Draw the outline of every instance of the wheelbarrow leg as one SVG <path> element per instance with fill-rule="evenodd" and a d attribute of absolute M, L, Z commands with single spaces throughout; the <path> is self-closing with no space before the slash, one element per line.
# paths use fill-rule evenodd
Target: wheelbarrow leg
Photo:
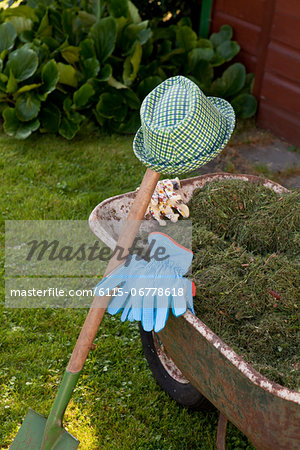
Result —
<path fill-rule="evenodd" d="M 226 439 L 226 433 L 228 420 L 226 416 L 222 413 L 220 412 L 219 416 L 217 432 L 217 450 L 225 450 L 226 448 L 226 443 L 225 445 Z"/>

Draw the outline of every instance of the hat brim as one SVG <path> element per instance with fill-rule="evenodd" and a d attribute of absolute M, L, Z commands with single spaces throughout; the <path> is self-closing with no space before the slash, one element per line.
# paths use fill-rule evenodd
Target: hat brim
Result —
<path fill-rule="evenodd" d="M 178 174 L 190 172 L 206 164 L 218 155 L 228 142 L 235 127 L 235 115 L 234 110 L 230 103 L 222 98 L 214 97 L 207 97 L 210 102 L 216 107 L 220 114 L 225 117 L 227 126 L 221 141 L 216 142 L 215 148 L 209 153 L 204 155 L 201 153 L 195 157 L 187 159 L 181 159 L 175 163 L 167 160 L 159 159 L 154 158 L 147 153 L 144 144 L 143 130 L 141 126 L 135 136 L 133 143 L 133 150 L 138 159 L 149 168 L 157 172 L 164 174 Z"/>

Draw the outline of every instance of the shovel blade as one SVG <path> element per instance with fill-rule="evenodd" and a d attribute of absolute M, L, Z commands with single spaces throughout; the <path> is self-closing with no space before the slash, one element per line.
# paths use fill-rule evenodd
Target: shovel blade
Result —
<path fill-rule="evenodd" d="M 12 450 L 41 450 L 41 446 L 43 441 L 44 432 L 47 419 L 43 416 L 30 409 L 23 422 L 10 448 Z M 57 439 L 53 447 L 53 450 L 76 450 L 79 444 L 79 441 L 60 426 L 57 435 Z"/>

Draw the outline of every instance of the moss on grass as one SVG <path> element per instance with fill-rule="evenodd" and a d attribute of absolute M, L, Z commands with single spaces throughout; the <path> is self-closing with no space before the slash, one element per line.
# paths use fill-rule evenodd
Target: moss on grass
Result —
<path fill-rule="evenodd" d="M 294 192 L 277 195 L 263 186 L 238 180 L 215 181 L 196 191 L 189 205 L 193 222 L 193 277 L 196 284 L 196 297 L 194 301 L 196 314 L 219 336 L 257 370 L 271 380 L 290 388 L 297 389 L 299 382 L 298 376 L 300 363 L 299 328 L 299 249 L 300 223 L 299 206 L 300 192 Z"/>

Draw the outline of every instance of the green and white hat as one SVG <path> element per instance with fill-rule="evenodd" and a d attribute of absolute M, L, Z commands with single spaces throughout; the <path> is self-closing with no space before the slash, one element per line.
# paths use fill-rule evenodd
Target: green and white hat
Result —
<path fill-rule="evenodd" d="M 175 76 L 164 81 L 148 94 L 142 103 L 140 112 L 141 120 L 141 126 L 134 139 L 133 146 L 135 155 L 148 167 L 160 173 L 174 173 L 178 174 L 194 170 L 204 165 L 216 156 L 226 145 L 233 131 L 235 124 L 235 114 L 231 105 L 224 99 L 213 97 L 206 97 L 196 84 L 183 76 Z"/>

